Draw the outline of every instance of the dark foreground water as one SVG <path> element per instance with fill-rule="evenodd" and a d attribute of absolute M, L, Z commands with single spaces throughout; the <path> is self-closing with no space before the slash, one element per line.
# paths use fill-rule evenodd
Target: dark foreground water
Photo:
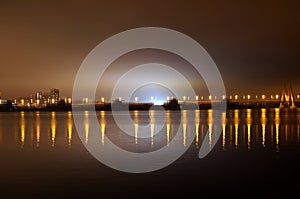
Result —
<path fill-rule="evenodd" d="M 154 172 L 139 174 L 126 173 L 114 170 L 101 163 L 88 153 L 84 145 L 89 145 L 90 133 L 89 112 L 82 112 L 84 120 L 83 141 L 80 140 L 73 122 L 72 112 L 36 112 L 0 113 L 0 198 L 75 198 L 167 198 L 171 197 L 182 198 L 196 198 L 205 196 L 258 197 L 271 197 L 280 194 L 286 196 L 299 193 L 300 187 L 300 110 L 258 109 L 260 110 L 228 110 L 227 116 L 223 114 L 222 133 L 219 139 L 213 135 L 216 128 L 212 116 L 212 111 L 186 112 L 166 112 L 164 115 L 166 122 L 159 134 L 155 135 L 153 132 L 161 120 L 151 118 L 151 114 L 156 114 L 156 112 L 139 111 L 131 112 L 134 123 L 134 137 L 126 136 L 115 124 L 111 112 L 97 112 L 103 132 L 99 132 L 99 145 L 106 145 L 104 135 L 121 147 L 129 151 L 138 152 L 145 152 L 154 151 L 170 143 L 177 132 L 181 116 L 183 126 L 181 140 L 182 146 L 187 147 L 187 151 L 183 156 L 167 167 Z M 209 139 L 211 143 L 217 138 L 217 143 L 209 155 L 202 159 L 198 158 L 199 149 L 206 133 L 210 134 Z M 138 137 L 140 127 L 149 123 L 149 138 L 143 139 Z M 195 135 L 193 143 L 189 147 L 186 141 Z M 193 116 L 186 119 L 186 115 Z"/>

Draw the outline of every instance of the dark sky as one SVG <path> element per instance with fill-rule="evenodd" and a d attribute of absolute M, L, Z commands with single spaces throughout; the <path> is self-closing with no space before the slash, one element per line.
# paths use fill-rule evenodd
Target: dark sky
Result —
<path fill-rule="evenodd" d="M 296 93 L 300 93 L 300 63 L 299 59 L 300 45 L 300 20 L 299 3 L 295 1 L 195 1 L 188 0 L 138 1 L 64 1 L 18 1 L 1 1 L 0 6 L 0 89 L 3 97 L 29 96 L 34 90 L 47 90 L 53 87 L 60 88 L 62 96 L 71 96 L 73 83 L 77 71 L 81 63 L 90 51 L 103 40 L 115 34 L 125 30 L 139 27 L 152 26 L 163 27 L 173 29 L 188 35 L 198 41 L 208 52 L 214 60 L 222 75 L 228 94 L 280 93 L 284 83 L 291 81 Z"/>

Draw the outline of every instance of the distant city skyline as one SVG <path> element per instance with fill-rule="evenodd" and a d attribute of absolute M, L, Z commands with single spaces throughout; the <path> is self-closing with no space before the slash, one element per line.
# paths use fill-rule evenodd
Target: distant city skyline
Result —
<path fill-rule="evenodd" d="M 122 31 L 134 28 L 150 26 L 163 27 L 179 31 L 193 38 L 201 44 L 211 56 L 220 70 L 225 86 L 228 95 L 263 95 L 280 94 L 285 83 L 291 82 L 295 93 L 300 93 L 300 61 L 298 57 L 300 50 L 300 14 L 298 10 L 297 2 L 287 1 L 276 2 L 272 1 L 251 1 L 230 3 L 223 1 L 213 3 L 197 1 L 133 1 L 120 2 L 99 1 L 71 2 L 65 1 L 58 3 L 50 1 L 43 1 L 43 3 L 30 2 L 2 2 L 0 8 L 0 20 L 1 24 L 0 39 L 0 90 L 3 98 L 13 98 L 27 95 L 35 90 L 47 90 L 53 87 L 60 88 L 61 96 L 68 97 L 72 95 L 73 83 L 78 69 L 86 56 L 94 47 L 107 38 Z M 112 78 L 123 70 L 119 69 L 112 70 L 108 79 Z M 109 81 L 104 81 L 104 86 L 111 86 Z M 181 70 L 191 73 L 189 69 L 184 68 Z M 102 94 L 107 98 L 106 94 L 97 93 L 100 98 Z"/>
<path fill-rule="evenodd" d="M 130 100 L 125 102 L 153 102 L 154 104 L 157 102 L 161 103 L 166 102 L 174 98 L 183 101 L 205 101 L 222 100 L 226 99 L 231 100 L 279 100 L 283 97 L 281 96 L 286 95 L 284 88 L 284 92 L 269 94 L 263 93 L 265 94 L 255 94 L 253 95 L 248 92 L 248 94 L 237 94 L 239 93 L 231 94 L 227 93 L 221 96 L 201 95 L 201 94 L 193 96 L 182 96 L 168 95 L 164 95 L 160 93 L 160 95 L 151 95 L 147 96 L 137 95 L 133 95 Z M 14 101 L 19 100 L 17 101 L 28 100 L 32 103 L 41 102 L 44 100 L 46 104 L 47 103 L 58 104 L 59 100 L 63 100 L 67 103 L 72 103 L 72 96 L 61 95 L 60 88 L 52 88 L 47 90 L 49 92 L 43 90 L 35 91 L 25 96 L 16 96 L 12 98 L 8 98 L 2 97 L 1 92 L 0 93 L 0 99 L 5 100 L 10 100 Z M 77 102 L 87 103 L 102 102 L 111 102 L 115 100 L 124 101 L 124 99 L 121 95 L 119 98 L 114 98 L 101 95 L 103 96 L 98 96 L 93 99 L 86 98 L 80 99 L 76 99 Z M 300 100 L 300 93 L 296 93 L 291 91 L 295 100 Z M 22 103 L 24 106 L 24 101 Z"/>

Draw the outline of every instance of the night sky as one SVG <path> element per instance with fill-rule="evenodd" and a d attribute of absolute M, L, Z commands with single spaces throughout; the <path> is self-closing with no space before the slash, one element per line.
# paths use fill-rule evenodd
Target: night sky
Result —
<path fill-rule="evenodd" d="M 1 1 L 0 6 L 0 89 L 3 98 L 10 98 L 20 96 L 28 96 L 36 90 L 42 90 L 46 91 L 53 87 L 59 88 L 62 96 L 71 96 L 74 78 L 80 65 L 89 52 L 102 41 L 109 37 L 122 31 L 134 28 L 151 26 L 169 28 L 179 31 L 197 40 L 208 52 L 214 60 L 220 71 L 228 94 L 275 94 L 280 93 L 285 83 L 291 82 L 295 93 L 300 93 L 300 63 L 299 59 L 300 45 L 300 20 L 299 3 L 295 1 L 194 1 L 185 0 L 179 1 L 174 0 L 160 1 L 111 1 L 84 1 L 80 2 L 66 1 Z"/>

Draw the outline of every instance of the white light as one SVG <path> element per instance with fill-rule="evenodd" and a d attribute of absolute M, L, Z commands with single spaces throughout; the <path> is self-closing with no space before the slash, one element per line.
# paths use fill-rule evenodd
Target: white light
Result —
<path fill-rule="evenodd" d="M 187 100 L 186 99 L 186 96 L 183 96 L 183 101 Z"/>
<path fill-rule="evenodd" d="M 151 95 L 151 101 L 155 100 L 154 99 L 153 95 L 152 97 Z"/>
<path fill-rule="evenodd" d="M 196 101 L 198 101 L 199 97 L 197 95 L 196 97 Z"/>
<path fill-rule="evenodd" d="M 139 101 L 138 100 L 138 97 L 135 97 L 135 102 Z"/>
<path fill-rule="evenodd" d="M 208 99 L 211 100 L 213 98 L 209 95 Z"/>
<path fill-rule="evenodd" d="M 105 101 L 104 97 L 101 97 L 101 102 L 104 103 Z"/>
<path fill-rule="evenodd" d="M 238 100 L 238 95 L 235 95 L 235 100 Z"/>
<path fill-rule="evenodd" d="M 157 100 L 155 102 L 154 100 L 154 105 L 163 105 L 165 103 L 163 101 Z"/>

